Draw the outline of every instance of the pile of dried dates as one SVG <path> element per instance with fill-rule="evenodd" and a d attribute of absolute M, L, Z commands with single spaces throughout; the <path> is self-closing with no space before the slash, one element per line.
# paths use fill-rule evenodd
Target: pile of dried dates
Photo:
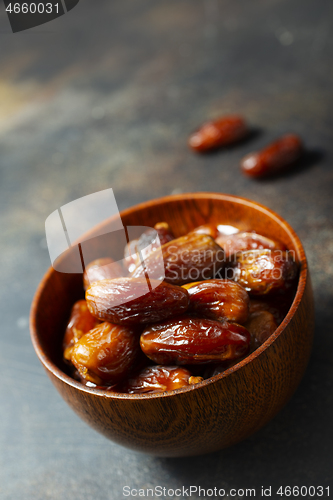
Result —
<path fill-rule="evenodd" d="M 152 245 L 143 265 L 137 250 L 139 240 L 130 241 L 125 250 L 125 262 L 127 269 L 107 258 L 92 261 L 85 270 L 83 280 L 86 291 L 85 299 L 74 303 L 63 341 L 64 360 L 72 367 L 73 375 L 85 385 L 123 393 L 137 394 L 167 391 L 198 383 L 228 369 L 259 347 L 272 335 L 287 313 L 293 300 L 297 285 L 298 268 L 293 255 L 282 243 L 254 232 L 243 232 L 230 226 L 206 224 L 181 237 L 175 238 L 168 224 L 161 222 L 154 227 L 159 237 L 158 245 Z M 162 252 L 165 276 L 161 284 L 147 278 L 146 269 L 154 269 Z M 144 233 L 140 239 L 147 237 Z"/>

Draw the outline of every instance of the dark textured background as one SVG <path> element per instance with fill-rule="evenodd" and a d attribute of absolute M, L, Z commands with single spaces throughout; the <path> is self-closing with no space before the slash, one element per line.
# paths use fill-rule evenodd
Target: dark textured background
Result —
<path fill-rule="evenodd" d="M 121 499 L 124 484 L 136 488 L 160 485 L 172 488 L 190 484 L 208 488 L 256 488 L 259 496 L 259 486 L 332 485 L 333 407 L 333 287 L 333 173 L 332 169 L 333 93 L 333 4 L 331 0 L 140 0 L 82 0 L 73 11 L 47 25 L 13 35 L 1 4 L 0 18 L 0 149 L 1 217 L 0 458 L 0 500 Z M 67 202 L 107 187 L 114 189 L 120 210 L 141 201 L 172 193 L 207 190 L 236 194 L 261 202 L 282 215 L 300 235 L 309 258 L 316 298 L 317 324 L 313 356 L 303 382 L 286 408 L 268 425 L 250 439 L 230 449 L 203 457 L 176 459 L 160 459 L 131 452 L 105 440 L 79 420 L 52 387 L 31 347 L 28 329 L 28 314 L 34 291 L 50 263 L 44 237 L 44 221 L 51 212 Z M 241 176 L 237 165 L 243 154 L 290 130 L 301 134 L 312 154 L 291 174 L 265 181 L 252 181 Z M 207 156 L 197 156 L 187 149 L 187 136 L 202 120 L 230 112 L 243 113 L 259 132 L 253 139 L 235 148 Z"/>

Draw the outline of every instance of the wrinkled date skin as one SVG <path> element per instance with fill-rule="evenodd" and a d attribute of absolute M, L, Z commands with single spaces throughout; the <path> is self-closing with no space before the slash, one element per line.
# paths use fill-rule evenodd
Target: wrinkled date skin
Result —
<path fill-rule="evenodd" d="M 139 354 L 139 336 L 136 329 L 104 322 L 100 324 L 94 329 L 83 335 L 73 348 L 71 360 L 83 380 L 91 382 L 98 385 L 107 384 L 111 385 L 119 382 L 130 373 Z"/>
<path fill-rule="evenodd" d="M 225 320 L 242 324 L 248 319 L 249 309 L 249 298 L 248 294 L 242 286 L 230 280 L 213 279 L 186 285 L 183 286 L 188 290 L 190 297 L 190 306 L 189 311 L 196 313 L 196 314 L 221 321 Z"/>
<path fill-rule="evenodd" d="M 263 177 L 275 174 L 280 171 L 282 171 L 288 167 L 293 165 L 301 156 L 304 150 L 302 142 L 298 135 L 290 134 L 282 137 L 261 151 L 251 153 L 244 157 L 241 162 L 241 169 L 244 174 L 251 177 Z"/>
<path fill-rule="evenodd" d="M 189 234 L 176 239 L 161 247 L 164 262 L 165 276 L 165 282 L 176 285 L 181 285 L 190 282 L 212 278 L 221 268 L 225 264 L 224 259 L 224 252 L 219 245 L 217 245 L 213 238 L 204 234 Z M 144 276 L 146 267 L 151 275 L 156 276 L 160 261 L 160 252 L 154 252 L 145 259 L 145 269 L 141 265 L 132 273 L 132 277 L 137 277 Z"/>
<path fill-rule="evenodd" d="M 189 370 L 178 366 L 167 366 L 157 365 L 155 366 L 151 366 L 144 369 L 137 375 L 131 378 L 120 388 L 120 392 L 124 392 L 132 394 L 137 394 L 163 392 L 177 389 L 182 387 L 191 385 L 202 381 L 203 377 L 196 377 L 192 376 Z"/>
<path fill-rule="evenodd" d="M 89 287 L 86 293 L 87 304 L 90 311 L 95 317 L 101 320 L 123 325 L 135 325 L 145 323 L 150 323 L 160 321 L 170 317 L 182 314 L 188 309 L 189 303 L 189 296 L 187 290 L 181 287 L 176 286 L 163 282 L 154 288 L 156 284 L 154 280 L 149 280 L 153 289 L 149 291 L 146 278 L 119 278 L 112 280 L 106 280 L 95 283 Z"/>
<path fill-rule="evenodd" d="M 122 277 L 125 275 L 124 271 L 118 262 L 113 261 L 111 258 L 101 258 L 93 261 L 86 267 L 83 276 L 84 288 L 85 290 L 93 283 L 101 280 Z"/>
<path fill-rule="evenodd" d="M 248 126 L 243 118 L 239 116 L 226 116 L 203 124 L 200 129 L 190 136 L 189 143 L 190 148 L 197 152 L 205 152 L 217 148 L 233 144 L 241 140 L 247 136 L 249 132 Z"/>
<path fill-rule="evenodd" d="M 239 251 L 243 251 L 259 249 L 268 249 L 287 250 L 284 244 L 280 242 L 253 232 L 241 232 L 231 235 L 220 235 L 216 238 L 216 242 L 222 247 L 227 257 Z"/>
<path fill-rule="evenodd" d="M 162 222 L 155 224 L 154 231 L 150 229 L 144 232 L 139 239 L 130 241 L 126 246 L 124 252 L 124 256 L 125 264 L 129 272 L 132 272 L 140 263 L 140 258 L 138 252 L 139 249 L 145 249 L 149 244 L 151 252 L 160 246 L 161 246 L 171 241 L 175 238 L 173 233 L 168 223 Z M 156 242 L 152 243 L 153 238 L 155 235 L 155 230 L 159 237 L 159 243 Z"/>
<path fill-rule="evenodd" d="M 245 324 L 245 326 L 251 334 L 253 348 L 255 349 L 261 345 L 273 334 L 277 327 L 277 324 L 273 314 L 267 311 L 258 311 L 251 314 L 248 320 Z"/>
<path fill-rule="evenodd" d="M 280 290 L 285 290 L 291 287 L 297 277 L 298 269 L 297 265 L 286 251 L 264 249 L 262 250 L 252 250 L 243 252 L 239 252 L 230 257 L 229 263 L 226 269 L 226 277 L 233 280 L 243 286 L 251 295 L 265 295 Z"/>
<path fill-rule="evenodd" d="M 63 341 L 63 345 L 64 357 L 66 360 L 70 360 L 73 347 L 76 342 L 86 333 L 97 326 L 99 322 L 90 312 L 88 308 L 85 300 L 81 300 L 76 302 L 72 308 L 69 321 L 68 323 Z"/>
<path fill-rule="evenodd" d="M 183 317 L 152 325 L 145 329 L 141 336 L 140 342 L 141 348 L 148 357 L 159 364 L 166 364 L 187 365 L 219 362 L 219 361 L 236 359 L 242 356 L 248 351 L 250 342 L 250 334 L 245 328 L 239 325 L 225 322 L 223 323 L 208 319 L 203 319 L 188 317 Z"/>

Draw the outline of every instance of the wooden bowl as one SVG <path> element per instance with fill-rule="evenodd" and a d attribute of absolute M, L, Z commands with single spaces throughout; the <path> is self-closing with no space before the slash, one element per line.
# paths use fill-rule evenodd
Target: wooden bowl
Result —
<path fill-rule="evenodd" d="M 307 365 L 311 349 L 314 325 L 314 313 L 311 283 L 304 250 L 298 237 L 288 224 L 279 216 L 265 207 L 242 198 L 216 193 L 194 193 L 166 197 L 138 205 L 122 212 L 121 217 L 124 225 L 144 225 L 151 226 L 160 221 L 167 221 L 177 237 L 198 226 L 208 222 L 234 225 L 244 230 L 253 230 L 281 241 L 290 249 L 295 251 L 296 259 L 300 265 L 300 276 L 296 295 L 288 314 L 273 335 L 256 351 L 225 372 L 195 385 L 162 394 L 130 395 L 112 393 L 83 386 L 66 374 L 66 368 L 62 361 L 61 342 L 72 305 L 76 300 L 83 298 L 82 275 L 62 274 L 50 268 L 37 290 L 31 309 L 31 334 L 34 348 L 48 375 L 62 396 L 78 415 L 95 429 L 117 443 L 133 449 L 160 456 L 181 456 L 196 455 L 215 451 L 241 441 L 262 427 L 285 405 L 299 384 Z"/>

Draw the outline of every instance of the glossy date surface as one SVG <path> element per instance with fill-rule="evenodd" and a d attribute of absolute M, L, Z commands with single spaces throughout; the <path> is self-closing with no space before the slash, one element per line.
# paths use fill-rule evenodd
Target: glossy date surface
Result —
<path fill-rule="evenodd" d="M 204 152 L 221 147 L 236 143 L 248 135 L 249 130 L 245 121 L 241 116 L 229 115 L 231 116 L 225 116 L 205 123 L 194 133 L 189 137 L 189 145 L 195 152 Z"/>
<path fill-rule="evenodd" d="M 275 174 L 293 165 L 301 156 L 303 152 L 303 144 L 299 136 L 292 134 L 287 134 L 260 151 L 251 153 L 244 157 L 241 163 L 242 172 L 249 177 L 264 177 Z"/>
<path fill-rule="evenodd" d="M 194 318 L 186 316 L 152 325 L 144 330 L 141 336 L 140 342 L 141 348 L 146 355 L 155 362 L 159 364 L 167 364 L 186 365 L 219 362 L 217 361 L 236 359 L 242 356 L 248 351 L 250 342 L 250 333 L 243 327 L 236 324 L 205 319 Z"/>
<path fill-rule="evenodd" d="M 191 385 L 199 382 L 204 379 L 201 377 L 195 377 L 191 375 L 190 371 L 185 368 L 177 366 L 157 365 L 153 366 L 147 367 L 135 376 L 130 378 L 120 389 L 120 391 L 132 394 L 137 394 L 163 392 L 177 389 L 182 387 Z"/>
<path fill-rule="evenodd" d="M 286 290 L 292 286 L 297 276 L 298 268 L 296 263 L 288 252 L 276 250 L 261 249 L 263 250 L 251 250 L 237 253 L 231 256 L 226 268 L 226 277 L 233 280 L 243 286 L 251 295 L 265 295 L 280 290 Z"/>
<path fill-rule="evenodd" d="M 95 283 L 86 291 L 86 298 L 88 307 L 92 315 L 101 320 L 124 325 L 133 325 L 156 322 L 174 316 L 182 314 L 188 309 L 189 303 L 189 296 L 187 290 L 181 287 L 176 286 L 163 282 L 156 286 L 154 280 L 147 282 L 145 278 L 120 278 L 112 280 L 106 280 Z M 148 282 L 153 289 L 149 290 Z"/>
<path fill-rule="evenodd" d="M 176 285 L 181 285 L 193 281 L 208 279 L 214 276 L 224 264 L 224 252 L 211 236 L 204 234 L 189 233 L 188 235 L 175 239 L 161 247 L 165 273 L 165 282 Z M 145 260 L 145 268 L 140 264 L 132 274 L 132 277 L 139 277 L 144 275 L 147 268 L 149 275 L 156 276 L 160 265 L 160 256 L 159 252 L 152 252 Z"/>
<path fill-rule="evenodd" d="M 251 335 L 252 339 L 252 344 L 254 348 L 258 347 L 262 344 L 273 334 L 277 327 L 277 323 L 272 313 L 268 311 L 258 311 L 250 314 L 249 318 L 245 325 Z"/>
<path fill-rule="evenodd" d="M 284 244 L 278 241 L 264 236 L 254 232 L 240 232 L 232 235 L 220 235 L 216 238 L 216 242 L 222 247 L 227 257 L 239 251 L 243 251 L 261 249 L 268 249 L 287 250 Z"/>
<path fill-rule="evenodd" d="M 249 309 L 249 298 L 248 294 L 242 286 L 230 280 L 213 279 L 186 285 L 183 286 L 188 290 L 190 298 L 190 304 L 189 311 L 194 312 L 199 315 L 221 321 L 225 320 L 242 324 L 248 319 Z"/>
<path fill-rule="evenodd" d="M 74 345 L 72 353 L 71 360 L 83 380 L 92 382 L 98 385 L 107 384 L 111 385 L 119 382 L 131 372 L 139 355 L 139 336 L 136 329 L 104 322 L 99 325 L 82 336 L 78 342 Z"/>
<path fill-rule="evenodd" d="M 90 330 L 96 327 L 99 322 L 90 312 L 88 308 L 85 300 L 79 300 L 73 305 L 63 341 L 64 358 L 67 360 L 70 360 L 73 347 L 76 342 L 86 333 Z"/>

